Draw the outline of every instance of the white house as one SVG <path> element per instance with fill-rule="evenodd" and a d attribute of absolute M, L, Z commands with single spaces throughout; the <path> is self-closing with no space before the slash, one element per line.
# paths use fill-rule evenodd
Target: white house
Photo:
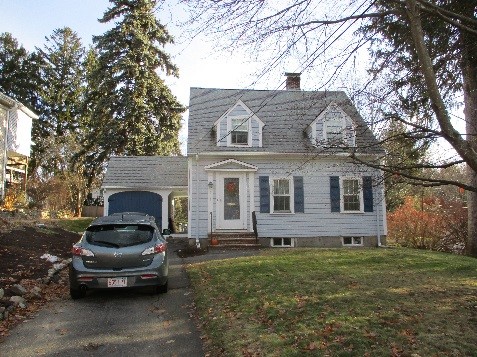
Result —
<path fill-rule="evenodd" d="M 385 153 L 344 92 L 314 91 L 299 91 L 299 75 L 289 74 L 286 90 L 237 90 L 192 88 L 190 96 L 188 149 L 189 191 L 189 237 L 200 242 L 212 235 L 227 234 L 231 232 L 256 232 L 260 243 L 267 246 L 316 246 L 333 247 L 345 245 L 376 246 L 384 243 L 386 234 L 385 207 L 381 171 L 353 163 L 348 156 L 352 152 L 362 158 L 374 159 Z"/>
<path fill-rule="evenodd" d="M 224 240 L 239 236 L 256 236 L 256 241 L 263 246 L 288 246 L 292 247 L 313 246 L 328 247 L 351 246 L 378 246 L 385 243 L 386 233 L 385 207 L 381 171 L 354 163 L 350 158 L 351 153 L 365 160 L 374 160 L 385 154 L 376 139 L 343 91 L 303 91 L 299 89 L 299 74 L 288 74 L 287 90 L 256 90 L 191 88 L 189 110 L 187 159 L 187 168 L 182 179 L 188 179 L 186 184 L 189 205 L 188 234 L 190 241 L 202 246 L 209 244 L 211 236 Z M 168 170 L 162 170 L 157 178 L 157 186 L 165 179 L 160 175 Z M 167 204 L 163 202 L 162 220 L 164 228 L 164 214 Z M 132 162 L 138 158 L 123 158 Z M 168 159 L 157 157 L 158 161 Z"/>
<path fill-rule="evenodd" d="M 26 186 L 27 174 L 32 142 L 31 139 L 32 119 L 38 119 L 38 116 L 25 106 L 0 92 L 0 194 L 3 199 L 7 185 L 20 185 L 24 190 Z"/>

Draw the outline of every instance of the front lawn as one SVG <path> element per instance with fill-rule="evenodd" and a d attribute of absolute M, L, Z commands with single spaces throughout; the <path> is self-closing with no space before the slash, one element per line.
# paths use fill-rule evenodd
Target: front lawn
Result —
<path fill-rule="evenodd" d="M 469 356 L 477 354 L 477 259 L 441 253 L 396 248 L 392 249 L 338 249 L 332 250 L 308 249 L 270 250 L 259 256 L 207 262 L 187 266 L 194 289 L 200 318 L 213 355 L 236 356 Z"/>

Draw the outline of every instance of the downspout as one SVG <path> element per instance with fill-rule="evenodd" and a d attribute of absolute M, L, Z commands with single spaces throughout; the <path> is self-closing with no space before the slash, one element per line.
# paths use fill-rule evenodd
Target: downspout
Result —
<path fill-rule="evenodd" d="M 196 238 L 196 247 L 200 249 L 199 230 L 199 161 L 198 163 L 199 158 L 199 154 L 197 152 L 196 157 L 196 231 L 197 229 Z"/>

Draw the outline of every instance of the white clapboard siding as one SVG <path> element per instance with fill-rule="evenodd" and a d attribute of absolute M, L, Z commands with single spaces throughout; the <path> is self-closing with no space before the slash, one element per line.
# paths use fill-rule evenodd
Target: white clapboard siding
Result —
<path fill-rule="evenodd" d="M 375 176 L 379 173 L 372 169 L 347 163 L 344 159 L 317 158 L 313 159 L 302 156 L 284 159 L 283 156 L 235 156 L 234 158 L 248 164 L 258 167 L 258 171 L 253 174 L 253 181 L 248 182 L 249 187 L 253 192 L 253 207 L 247 196 L 247 215 L 251 216 L 251 212 L 255 210 L 257 217 L 258 233 L 260 237 L 316 237 L 339 236 L 368 236 L 377 235 L 379 226 L 379 234 L 386 234 L 382 221 L 383 217 L 384 202 L 376 202 L 382 188 L 373 186 L 373 197 L 375 201 L 373 212 L 359 213 L 332 213 L 330 205 L 330 176 Z M 305 213 L 286 214 L 260 213 L 259 176 L 267 176 L 271 178 L 302 176 L 304 183 L 304 197 Z M 190 211 L 190 231 L 191 237 L 205 238 L 210 230 L 210 208 L 208 183 L 213 175 L 205 171 L 204 167 L 223 161 L 221 157 L 211 158 L 206 156 L 199 159 L 199 173 L 197 186 L 197 164 L 194 159 L 191 166 L 190 185 L 191 204 Z M 215 206 L 211 209 L 213 222 L 217 219 Z M 378 223 L 377 218 L 376 206 L 381 214 Z M 252 231 L 251 223 L 247 221 L 247 230 Z M 199 187 L 199 194 L 197 197 L 197 187 Z M 212 205 L 215 201 L 215 195 L 212 200 Z"/>

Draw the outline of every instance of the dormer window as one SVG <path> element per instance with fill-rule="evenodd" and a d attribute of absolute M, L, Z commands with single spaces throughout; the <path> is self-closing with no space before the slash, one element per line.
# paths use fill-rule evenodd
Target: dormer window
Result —
<path fill-rule="evenodd" d="M 325 140 L 330 144 L 335 144 L 343 141 L 344 137 L 343 132 L 344 131 L 343 120 L 341 116 L 327 115 L 324 123 L 325 129 Z"/>
<path fill-rule="evenodd" d="M 214 122 L 214 128 L 218 147 L 240 147 L 244 148 L 257 147 L 262 147 L 262 131 L 264 124 L 240 99 L 237 103 L 228 110 L 218 119 Z"/>
<path fill-rule="evenodd" d="M 355 140 L 355 129 L 354 124 L 350 117 L 336 104 L 332 102 L 328 106 L 306 129 L 306 133 L 314 146 L 321 147 L 353 147 L 356 145 Z"/>
<path fill-rule="evenodd" d="M 231 118 L 231 145 L 248 145 L 249 130 L 248 127 L 249 127 L 248 122 L 248 118 Z"/>

